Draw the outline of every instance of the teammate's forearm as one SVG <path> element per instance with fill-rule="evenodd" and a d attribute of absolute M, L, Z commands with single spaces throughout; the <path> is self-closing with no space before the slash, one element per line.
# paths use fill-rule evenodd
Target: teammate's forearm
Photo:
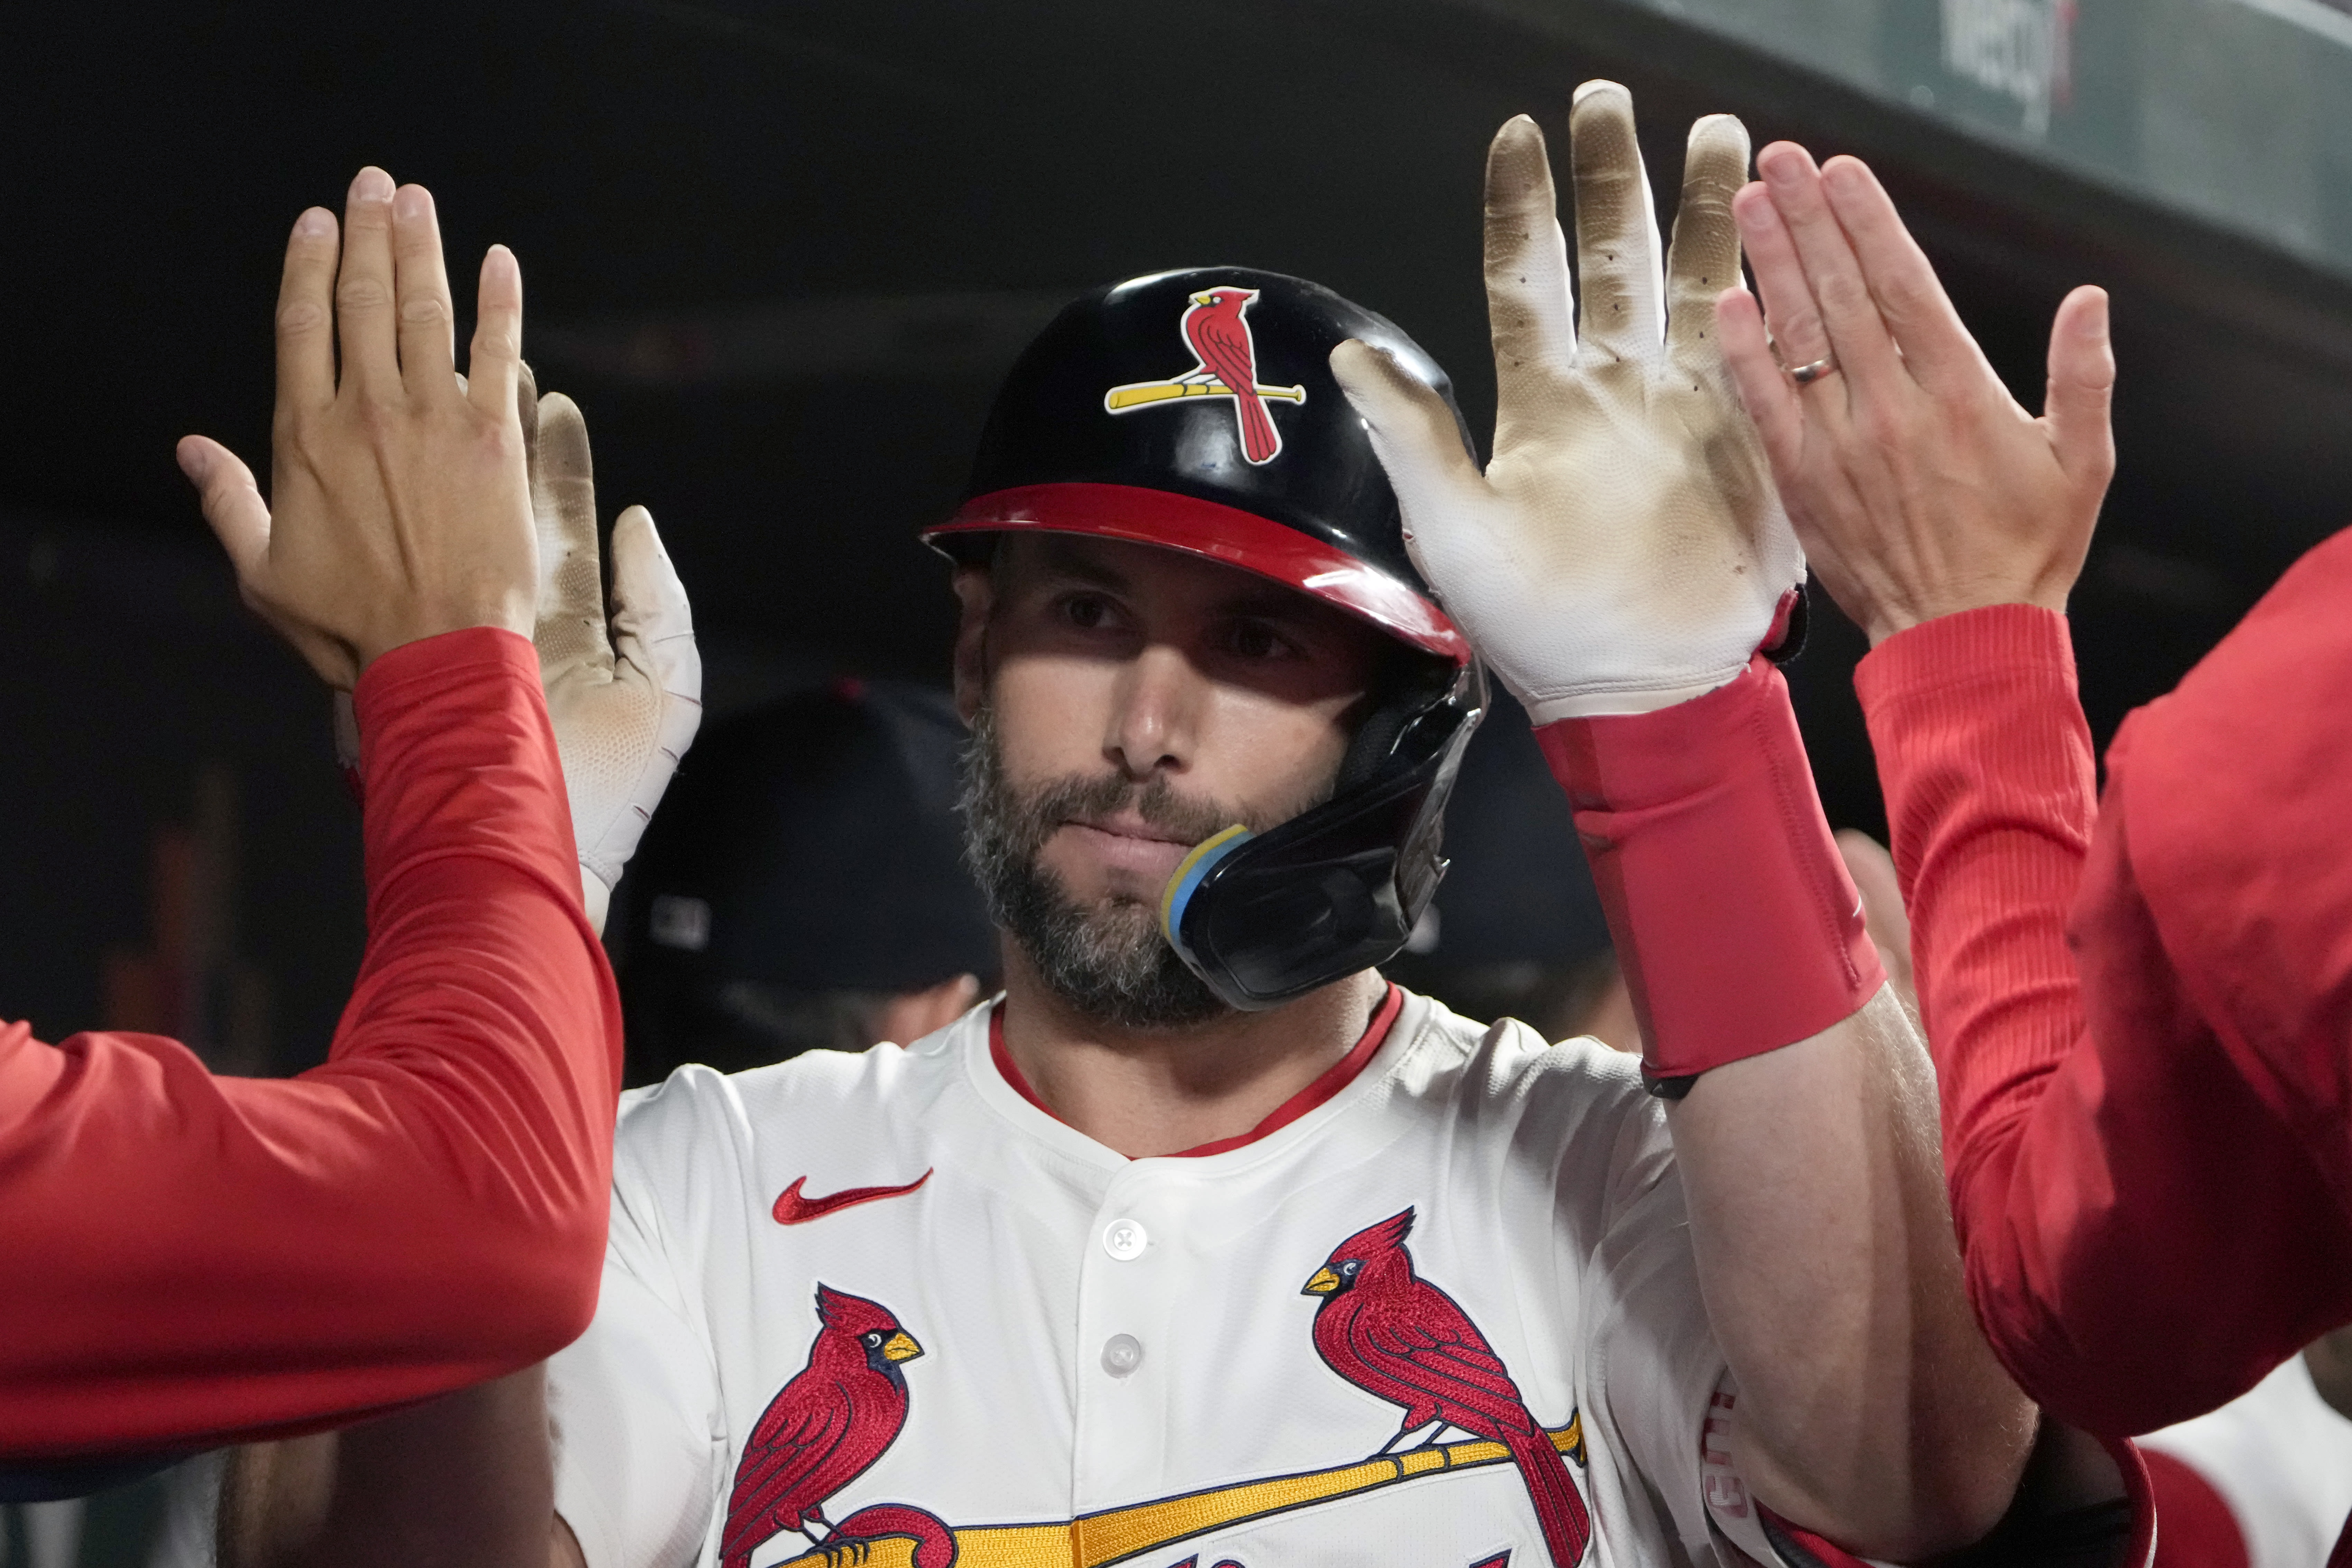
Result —
<path fill-rule="evenodd" d="M 2010 606 L 1943 618 L 1889 639 L 1857 671 L 1912 913 L 1918 989 L 1944 1101 L 1947 1163 L 1972 1298 L 1995 1350 L 2032 1395 L 2072 1424 L 2110 1435 L 2147 1431 L 2223 1403 L 2352 1306 L 2352 1268 L 2312 1237 L 2337 1233 L 2341 1212 L 2294 1130 L 2301 1112 L 2271 1103 L 2192 1005 L 2175 955 L 2203 963 L 2220 942 L 2174 940 L 2140 881 L 2134 719 L 2110 751 L 2110 805 L 2095 830 L 2089 751 L 2063 620 L 2049 612 Z M 2294 786 L 2265 795 L 2258 784 L 2265 747 L 2227 746 L 2231 767 L 2213 770 L 2210 746 L 2173 760 L 2189 773 L 2224 774 L 2270 806 L 2209 813 L 2203 820 L 2247 823 L 2298 858 L 2297 883 L 2315 887 L 2304 849 L 2326 835 L 2275 834 L 2278 806 L 2331 772 L 2294 768 Z M 2208 878 L 2200 893 L 2219 910 L 2264 878 Z M 2281 927 L 2264 906 L 2262 941 L 2275 944 Z M 2252 988 L 2266 1006 L 2283 999 L 2275 985 Z M 2264 1194 L 2251 1212 L 2239 1194 Z"/>
<path fill-rule="evenodd" d="M 1811 1039 L 1709 1071 L 1669 1113 L 1709 1316 L 1740 1390 L 1733 1431 L 1737 1468 L 1767 1507 L 1854 1552 L 1904 1560 L 1969 1543 L 1988 1531 L 2008 1503 L 2032 1438 L 2032 1411 L 1987 1349 L 1968 1306 L 1945 1203 L 1933 1121 L 1934 1081 L 1925 1053 L 1893 994 L 1884 990 L 1860 1013 Z"/>
<path fill-rule="evenodd" d="M 224 1481 L 217 1532 L 220 1568 L 546 1568 L 553 1506 L 542 1366 L 535 1367 L 331 1434 L 244 1448 L 232 1457 Z"/>
<path fill-rule="evenodd" d="M 1663 1093 L 1688 1096 L 1671 1115 L 1712 1322 L 1741 1388 L 1736 1421 L 1756 1459 L 1741 1468 L 1769 1504 L 1851 1549 L 1900 1556 L 1963 1544 L 1990 1526 L 2011 1493 L 2031 1435 L 2011 1389 L 1969 1323 L 1936 1158 L 1932 1084 L 1919 1044 L 1891 996 L 1859 914 L 1859 900 L 1822 816 L 1784 683 L 1760 658 L 1738 679 L 1698 699 L 1645 714 L 1558 722 L 1538 735 L 1571 801 L 1644 1032 L 1646 1073 Z"/>
<path fill-rule="evenodd" d="M 6 1253 L 46 1259 L 0 1296 L 0 1444 L 23 1456 L 144 1447 L 294 1426 L 421 1398 L 540 1359 L 577 1331 L 593 1308 L 605 1215 L 619 1030 L 606 970 L 581 920 L 561 782 L 529 645 L 507 632 L 458 633 L 386 656 L 361 687 L 370 737 L 371 950 L 329 1065 L 290 1083 L 214 1079 L 184 1047 L 144 1037 L 81 1036 L 58 1051 L 21 1037 L 0 1042 L 0 1162 L 14 1173 L 0 1205 Z"/>
<path fill-rule="evenodd" d="M 229 1450 L 222 1468 L 213 1529 L 218 1568 L 292 1568 L 316 1549 L 332 1500 L 340 1434 L 328 1432 L 253 1444 Z"/>
<path fill-rule="evenodd" d="M 2084 1031 L 2079 983 L 2065 937 L 2066 913 L 2080 880 L 2097 811 L 2089 732 L 2074 694 L 2072 652 L 2062 616 L 2017 605 L 1946 617 L 1892 638 L 1866 659 L 1855 677 L 1880 762 L 1894 856 L 1912 922 L 1912 945 L 1923 1020 L 1937 1069 L 1956 1219 L 1964 1242 L 1977 1223 L 1973 1167 L 2041 1094 L 2045 1078 L 2074 1048 Z"/>

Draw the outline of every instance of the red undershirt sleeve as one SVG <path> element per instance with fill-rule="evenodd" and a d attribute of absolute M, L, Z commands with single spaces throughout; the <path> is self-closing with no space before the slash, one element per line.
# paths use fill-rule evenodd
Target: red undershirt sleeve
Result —
<path fill-rule="evenodd" d="M 2100 813 L 2065 621 L 2049 612 L 2011 605 L 1942 618 L 1888 639 L 1856 671 L 1889 810 L 1894 853 L 1911 915 L 1918 991 L 1942 1101 L 1947 1172 L 1973 1302 L 1996 1352 L 2027 1391 L 2067 1422 L 2111 1436 L 2147 1431 L 2223 1403 L 2352 1308 L 2352 1261 L 2338 1209 L 2319 1173 L 2186 990 L 2165 907 L 2147 888 L 2137 792 L 2168 765 L 2138 752 L 2144 718 L 2127 725 L 2111 751 L 2107 807 Z M 2242 816 L 2207 818 L 2206 837 L 2263 833 L 2258 789 Z M 2177 890 L 2189 905 L 2227 902 L 2227 890 L 2193 879 Z"/>
<path fill-rule="evenodd" d="M 50 1047 L 13 1025 L 0 1037 L 0 1452 L 17 1457 L 186 1446 L 267 1435 L 430 1396 L 541 1360 L 579 1333 L 593 1311 L 604 1241 L 622 1032 L 609 971 L 583 915 L 562 779 L 530 642 L 482 628 L 411 643 L 372 664 L 355 692 L 362 741 L 369 944 L 326 1065 L 289 1081 L 216 1079 L 177 1042 L 142 1035 L 82 1034 Z"/>

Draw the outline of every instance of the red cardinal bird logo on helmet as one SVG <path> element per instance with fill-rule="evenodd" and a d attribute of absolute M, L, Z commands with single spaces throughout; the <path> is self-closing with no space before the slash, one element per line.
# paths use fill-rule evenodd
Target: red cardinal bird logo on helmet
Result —
<path fill-rule="evenodd" d="M 901 1365 L 925 1352 L 888 1310 L 876 1302 L 819 1284 L 816 1298 L 821 1326 L 804 1368 L 780 1389 L 751 1431 L 733 1484 L 720 1550 L 723 1568 L 746 1568 L 752 1551 L 780 1531 L 797 1531 L 815 1544 L 835 1533 L 822 1510 L 825 1501 L 870 1467 L 898 1436 L 907 1418 L 909 1394 Z"/>
<path fill-rule="evenodd" d="M 1181 333 L 1198 363 L 1192 371 L 1167 380 L 1130 384 L 1110 388 L 1104 396 L 1107 412 L 1118 415 L 1195 396 L 1230 397 L 1236 412 L 1243 455 L 1253 467 L 1267 463 L 1279 454 L 1284 444 L 1268 409 L 1268 398 L 1303 404 L 1307 398 L 1303 385 L 1274 386 L 1258 383 L 1255 342 L 1244 311 L 1260 297 L 1260 290 L 1230 285 L 1213 287 L 1194 294 L 1180 322 Z"/>
<path fill-rule="evenodd" d="M 1442 1289 L 1418 1277 L 1404 1244 L 1415 1219 L 1410 1208 L 1339 1243 L 1301 1292 L 1321 1298 L 1313 1326 L 1313 1344 L 1328 1366 L 1349 1383 L 1403 1409 L 1401 1426 L 1382 1454 L 1419 1430 L 1441 1424 L 1506 1447 L 1527 1488 L 1555 1568 L 1573 1568 L 1583 1557 L 1591 1535 L 1588 1510 L 1564 1458 L 1529 1411 L 1507 1369 L 1460 1305 Z"/>

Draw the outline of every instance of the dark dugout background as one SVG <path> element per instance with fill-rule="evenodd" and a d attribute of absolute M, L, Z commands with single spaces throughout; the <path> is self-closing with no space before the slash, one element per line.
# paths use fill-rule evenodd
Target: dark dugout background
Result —
<path fill-rule="evenodd" d="M 363 161 L 436 190 L 461 279 L 490 240 L 514 245 L 527 271 L 529 357 L 587 411 L 604 511 L 649 503 L 694 596 L 718 713 L 830 672 L 938 678 L 950 625 L 941 571 L 909 535 L 953 502 L 993 377 L 1062 298 L 1106 278 L 1229 260 L 1309 275 L 1396 319 L 1453 370 L 1476 429 L 1492 416 L 1477 258 L 1480 170 L 1486 138 L 1507 114 L 1532 111 L 1564 150 L 1564 107 L 1578 79 L 1606 73 L 1634 87 L 1665 213 L 1692 116 L 1730 108 L 1755 132 L 1872 155 L 1906 207 L 1999 369 L 2037 407 L 2048 312 L 2069 284 L 2097 279 L 2117 294 L 2123 468 L 2076 609 L 2087 696 L 2102 738 L 2125 708 L 2167 687 L 2302 548 L 2352 513 L 2346 379 L 2352 291 L 2304 246 L 2075 170 L 1999 127 L 1950 37 L 1972 0 L 1776 0 L 1774 49 L 1599 0 L 1205 0 L 1180 6 L 609 0 L 562 5 L 14 7 L 0 26 L 0 269 L 9 307 L 0 399 L 0 1009 L 54 1037 L 98 1022 L 179 1028 L 232 1068 L 287 1070 L 320 1057 L 359 951 L 356 817 L 330 762 L 324 697 L 244 614 L 170 455 L 183 431 L 215 434 L 267 471 L 271 301 L 284 232 L 305 203 L 333 205 Z M 1794 672 L 1832 818 L 1881 831 L 1874 781 L 1846 679 L 1859 640 L 1820 604 L 1814 648 Z M 2177 109 L 2192 148 L 2212 107 L 2121 100 L 2100 84 L 2155 46 L 2158 17 L 2127 33 L 2101 10 L 2067 38 L 2080 90 L 2051 109 L 2050 140 Z M 2223 85 L 2283 126 L 2322 109 L 2281 77 Z M 1852 60 L 1917 37 L 1919 86 L 1856 85 Z M 2163 0 L 2183 28 L 2238 9 L 2222 0 Z M 1563 822 L 1532 862 L 1573 866 Z"/>
<path fill-rule="evenodd" d="M 1452 370 L 1475 429 L 1492 419 L 1478 257 L 1480 173 L 1486 139 L 1507 115 L 1532 111 L 1561 145 L 1570 90 L 1594 74 L 1634 88 L 1662 212 L 1671 213 L 1685 126 L 1702 111 L 1739 111 L 1753 132 L 1870 156 L 1894 189 L 1997 368 L 2037 408 L 2048 314 L 2072 283 L 2098 280 L 2116 293 L 2122 468 L 2074 612 L 2087 704 L 2102 741 L 2125 709 L 2167 688 L 2302 549 L 2352 517 L 2352 25 L 2331 0 L 1196 0 L 1181 6 L 972 0 L 633 0 L 417 4 L 7 6 L 0 12 L 0 1005 L 51 1038 L 96 1024 L 176 1032 L 230 1071 L 291 1071 L 321 1057 L 362 942 L 357 816 L 332 766 L 324 694 L 244 611 L 171 458 L 182 432 L 216 435 L 267 473 L 272 294 L 287 227 L 371 161 L 436 192 L 463 299 L 483 247 L 512 244 L 527 273 L 528 350 L 543 384 L 578 396 L 595 440 L 604 515 L 647 502 L 694 596 L 716 714 L 832 673 L 940 679 L 951 624 L 941 569 L 910 537 L 953 503 L 993 379 L 1061 300 L 1106 279 L 1175 266 L 1237 262 L 1312 276 L 1400 321 Z M 1478 810 L 1456 818 L 1438 960 L 1536 960 L 1598 941 L 1571 835 L 1524 737 L 1499 726 L 1482 741 Z M 1791 672 L 1832 820 L 1884 832 L 1872 766 L 1847 680 L 1860 639 L 1817 599 L 1814 647 Z M 142 1563 L 161 1498 L 153 1486 L 92 1507 L 78 1561 Z M 0 1516 L 9 1552 L 31 1543 L 30 1521 Z"/>

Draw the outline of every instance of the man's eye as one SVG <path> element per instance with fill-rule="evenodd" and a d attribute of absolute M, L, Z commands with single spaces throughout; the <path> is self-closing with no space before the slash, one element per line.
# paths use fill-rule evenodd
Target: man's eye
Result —
<path fill-rule="evenodd" d="M 1109 619 L 1109 607 L 1105 601 L 1095 595 L 1079 595 L 1068 597 L 1063 603 L 1063 615 L 1068 624 L 1080 629 L 1097 629 Z"/>
<path fill-rule="evenodd" d="M 1242 658 L 1255 659 L 1272 658 L 1286 650 L 1288 645 L 1276 631 L 1262 623 L 1239 622 L 1233 625 L 1227 632 L 1226 641 L 1229 651 Z"/>

